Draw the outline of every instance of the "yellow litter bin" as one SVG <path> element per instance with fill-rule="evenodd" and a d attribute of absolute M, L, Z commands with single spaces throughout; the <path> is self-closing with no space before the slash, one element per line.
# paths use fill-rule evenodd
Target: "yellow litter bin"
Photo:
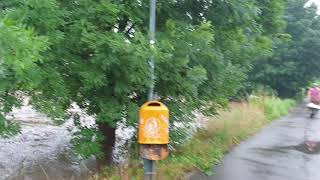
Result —
<path fill-rule="evenodd" d="M 138 142 L 141 144 L 168 144 L 169 142 L 169 110 L 163 103 L 156 101 L 149 101 L 144 104 L 140 109 L 139 116 L 140 117 L 139 121 L 139 125 Z"/>

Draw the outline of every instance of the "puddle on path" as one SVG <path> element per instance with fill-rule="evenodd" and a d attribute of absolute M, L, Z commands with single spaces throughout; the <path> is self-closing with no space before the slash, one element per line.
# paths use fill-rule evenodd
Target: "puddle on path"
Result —
<path fill-rule="evenodd" d="M 288 149 L 296 150 L 297 151 L 307 154 L 320 154 L 320 142 L 316 141 L 305 141 L 297 145 L 287 146 L 276 146 L 269 149 L 275 152 L 283 152 L 283 150 Z"/>
<path fill-rule="evenodd" d="M 293 146 L 294 149 L 301 152 L 308 154 L 319 154 L 320 152 L 320 142 L 314 141 L 306 141 L 296 146 Z"/>

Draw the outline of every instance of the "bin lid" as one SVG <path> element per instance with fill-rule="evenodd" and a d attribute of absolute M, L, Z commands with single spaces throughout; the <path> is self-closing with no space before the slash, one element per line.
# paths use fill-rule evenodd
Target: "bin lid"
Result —
<path fill-rule="evenodd" d="M 147 102 L 142 105 L 141 110 L 143 109 L 156 110 L 168 110 L 167 106 L 162 103 L 158 101 L 149 101 Z"/>

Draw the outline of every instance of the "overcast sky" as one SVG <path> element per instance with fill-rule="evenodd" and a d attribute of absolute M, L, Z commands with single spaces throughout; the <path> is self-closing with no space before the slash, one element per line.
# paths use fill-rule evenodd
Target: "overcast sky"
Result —
<path fill-rule="evenodd" d="M 320 14 L 320 0 L 309 0 L 309 2 L 307 4 L 315 3 L 318 7 L 318 14 Z"/>

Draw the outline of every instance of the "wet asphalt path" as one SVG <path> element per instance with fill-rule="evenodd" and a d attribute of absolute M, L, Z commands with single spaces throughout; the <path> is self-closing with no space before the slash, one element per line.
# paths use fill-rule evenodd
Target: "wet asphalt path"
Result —
<path fill-rule="evenodd" d="M 293 109 L 289 116 L 283 118 L 272 122 L 269 126 L 265 128 L 258 134 L 246 141 L 242 143 L 225 156 L 221 164 L 214 168 L 215 175 L 209 177 L 202 174 L 195 174 L 189 179 L 196 180 L 280 180 L 320 180 L 320 113 L 313 119 L 308 118 L 309 113 L 304 104 L 303 104 Z"/>

